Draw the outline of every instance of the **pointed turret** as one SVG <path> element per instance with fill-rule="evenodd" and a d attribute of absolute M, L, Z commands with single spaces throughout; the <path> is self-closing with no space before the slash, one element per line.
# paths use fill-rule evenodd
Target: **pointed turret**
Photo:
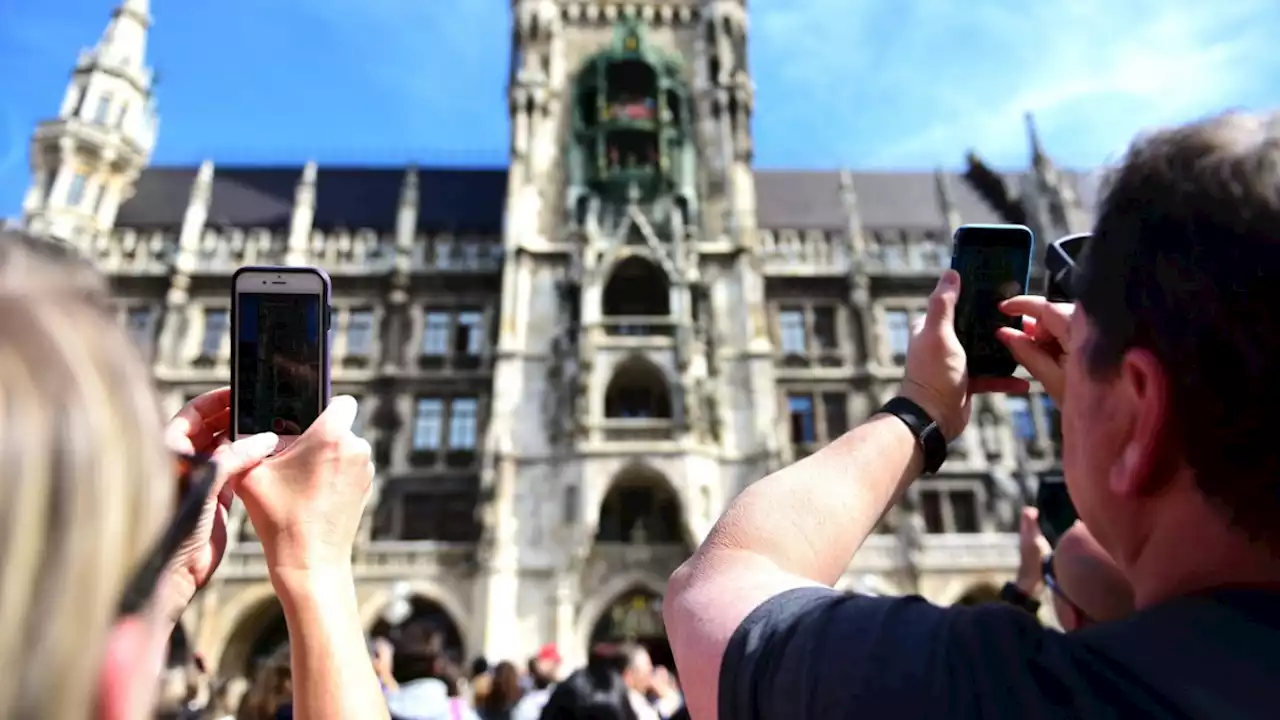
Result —
<path fill-rule="evenodd" d="M 124 0 L 114 11 L 96 46 L 81 51 L 57 117 L 38 124 L 31 146 L 32 182 L 24 202 L 24 219 L 30 230 L 79 243 L 113 227 L 119 206 L 131 195 L 136 178 L 149 163 L 156 139 L 157 122 L 152 93 L 154 77 L 145 60 L 150 23 L 149 0 Z"/>
<path fill-rule="evenodd" d="M 1034 117 L 1033 113 L 1027 112 L 1024 117 L 1025 121 L 1029 144 L 1031 151 L 1031 165 L 1038 170 L 1042 169 L 1050 165 L 1051 161 L 1042 144 Z"/>

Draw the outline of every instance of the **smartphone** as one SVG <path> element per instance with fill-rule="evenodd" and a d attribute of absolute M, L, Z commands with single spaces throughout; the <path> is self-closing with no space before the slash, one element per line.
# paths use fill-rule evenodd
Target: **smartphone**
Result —
<path fill-rule="evenodd" d="M 232 280 L 232 395 L 231 406 L 233 439 L 265 432 L 278 433 L 285 445 L 303 433 L 328 405 L 330 390 L 330 358 L 328 332 L 331 283 L 327 273 L 315 267 L 249 267 L 237 269 Z"/>
<path fill-rule="evenodd" d="M 1038 521 L 1042 533 L 1052 546 L 1056 546 L 1060 538 L 1076 521 L 1078 517 L 1064 478 L 1061 474 L 1042 475 L 1037 492 L 1035 502 L 1038 512 Z"/>
<path fill-rule="evenodd" d="M 1045 258 L 1046 273 L 1045 284 L 1045 297 L 1052 302 L 1074 302 L 1077 270 L 1077 264 L 1093 234 L 1079 233 L 1066 236 L 1049 245 Z"/>
<path fill-rule="evenodd" d="M 1000 311 L 998 305 L 1002 301 L 1027 292 L 1034 247 L 1034 236 L 1029 228 L 1019 225 L 963 225 L 955 231 L 952 267 L 961 276 L 961 290 L 955 313 L 955 329 L 967 357 L 969 376 L 974 377 L 1007 377 L 1013 374 L 1018 365 L 1007 349 L 996 337 L 996 329 L 1003 327 L 1021 328 L 1021 318 L 1009 317 Z"/>

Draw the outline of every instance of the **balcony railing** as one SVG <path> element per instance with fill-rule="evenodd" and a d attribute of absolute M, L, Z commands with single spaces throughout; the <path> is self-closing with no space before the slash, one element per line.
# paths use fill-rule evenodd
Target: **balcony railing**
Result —
<path fill-rule="evenodd" d="M 356 548 L 353 557 L 355 574 L 360 578 L 403 577 L 409 572 L 419 575 L 462 571 L 469 567 L 475 556 L 475 545 L 466 543 L 420 542 L 406 541 L 376 541 Z"/>
<path fill-rule="evenodd" d="M 670 419 L 638 418 L 608 418 L 601 422 L 600 426 L 603 433 L 603 439 L 607 442 L 645 442 L 666 441 L 674 439 L 675 433 L 675 423 Z"/>
<path fill-rule="evenodd" d="M 601 324 L 606 335 L 613 338 L 672 337 L 675 331 L 675 321 L 669 316 L 659 315 L 655 316 L 607 316 L 601 319 Z"/>

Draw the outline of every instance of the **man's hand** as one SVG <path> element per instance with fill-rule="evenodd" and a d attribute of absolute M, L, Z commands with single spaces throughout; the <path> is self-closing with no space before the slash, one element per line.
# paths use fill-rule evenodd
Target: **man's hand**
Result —
<path fill-rule="evenodd" d="M 1008 348 L 1015 359 L 1034 377 L 1039 380 L 1046 392 L 1060 408 L 1063 402 L 1065 381 L 1065 362 L 1070 344 L 1070 327 L 1075 307 L 1073 303 L 1053 303 L 1043 297 L 1023 295 L 1004 301 L 999 308 L 1009 316 L 1023 316 L 1023 329 L 1003 328 L 997 332 L 998 339 Z"/>
<path fill-rule="evenodd" d="M 926 316 L 913 333 L 906 358 L 904 378 L 899 393 L 923 407 L 937 423 L 948 440 L 953 440 L 961 434 L 970 420 L 970 394 L 978 392 L 1025 392 L 1028 388 L 1027 381 L 1015 378 L 999 378 L 979 379 L 970 384 L 967 371 L 967 358 L 954 329 L 956 304 L 960 290 L 960 278 L 957 272 L 949 269 L 944 272 L 929 299 Z"/>
<path fill-rule="evenodd" d="M 176 620 L 194 596 L 211 578 L 220 563 L 227 545 L 227 522 L 232 490 L 244 472 L 256 466 L 274 450 L 278 438 L 270 433 L 243 439 L 233 444 L 226 441 L 230 423 L 230 389 L 222 388 L 198 396 L 185 405 L 167 426 L 165 433 L 166 444 L 175 453 L 187 455 L 212 455 L 217 468 L 217 476 L 196 528 L 175 553 L 159 589 L 159 600 L 167 617 Z"/>
<path fill-rule="evenodd" d="M 1043 583 L 1042 566 L 1044 559 L 1051 551 L 1050 545 L 1041 533 L 1038 523 L 1038 509 L 1034 507 L 1024 507 L 1020 516 L 1019 533 L 1020 564 L 1015 579 L 1015 585 L 1027 595 L 1033 598 L 1038 597 L 1041 592 Z"/>
<path fill-rule="evenodd" d="M 273 575 L 349 570 L 352 550 L 374 472 L 369 444 L 350 431 L 359 407 L 353 397 L 341 396 L 333 399 L 327 409 L 292 445 L 261 463 L 246 475 L 236 488 L 259 535 Z"/>

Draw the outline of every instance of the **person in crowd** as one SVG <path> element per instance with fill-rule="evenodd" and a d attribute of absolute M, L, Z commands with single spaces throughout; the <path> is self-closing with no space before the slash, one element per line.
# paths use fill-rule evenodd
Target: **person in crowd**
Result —
<path fill-rule="evenodd" d="M 0 642 L 0 717 L 63 720 L 138 718 L 152 715 L 166 646 L 179 616 L 218 566 L 225 546 L 227 502 L 234 493 L 242 498 L 262 540 L 271 580 L 284 606 L 291 637 L 295 638 L 294 701 L 308 718 L 385 717 L 386 710 L 371 669 L 360 652 L 363 642 L 349 557 L 371 475 L 368 445 L 349 431 L 356 409 L 354 399 L 337 397 L 319 420 L 289 449 L 273 456 L 278 439 L 266 434 L 226 444 L 230 392 L 225 388 L 196 397 L 165 429 L 149 369 L 117 321 L 106 282 L 71 247 L 6 230 L 0 234 L 0 454 L 7 462 L 0 482 L 0 580 L 3 627 Z"/>
<path fill-rule="evenodd" d="M 629 695 L 630 691 L 623 675 L 628 662 L 627 656 L 616 647 L 607 645 L 598 645 L 590 651 L 587 666 L 572 673 L 556 685 L 541 712 L 540 720 L 638 720 Z"/>
<path fill-rule="evenodd" d="M 538 720 L 556 684 L 560 670 L 561 660 L 559 652 L 554 644 L 547 644 L 542 647 L 537 654 L 528 661 L 526 677 L 522 678 L 525 683 L 526 690 L 512 712 L 513 720 Z"/>
<path fill-rule="evenodd" d="M 248 691 L 248 684 L 243 678 L 235 677 L 215 683 L 211 690 L 210 701 L 202 713 L 203 720 L 236 720 L 237 711 Z"/>
<path fill-rule="evenodd" d="M 292 705 L 293 692 L 291 655 L 289 647 L 285 644 L 262 662 L 254 674 L 254 679 L 236 713 L 236 720 L 274 720 L 282 709 Z"/>
<path fill-rule="evenodd" d="M 638 720 L 660 720 L 659 714 L 649 700 L 649 694 L 652 689 L 654 670 L 651 657 L 644 647 L 638 644 L 626 643 L 618 649 L 623 665 L 622 676 L 628 691 L 628 698 Z"/>
<path fill-rule="evenodd" d="M 481 720 L 463 696 L 463 683 L 461 673 L 444 655 L 435 642 L 411 634 L 408 638 L 398 640 L 394 654 L 394 679 L 398 685 L 387 693 L 387 704 L 392 720 Z"/>
<path fill-rule="evenodd" d="M 1081 260 L 1073 305 L 1023 295 L 1001 303 L 1005 313 L 1026 318 L 1021 330 L 1002 328 L 997 335 L 1062 410 L 1064 474 L 1080 517 L 1129 581 L 1137 610 L 1125 618 L 1062 634 L 1005 604 L 943 609 L 918 598 L 849 596 L 831 589 L 878 520 L 916 477 L 936 470 L 969 420 L 970 396 L 978 391 L 1027 392 L 1017 379 L 970 379 L 953 323 L 960 276 L 946 270 L 931 295 L 923 323 L 912 334 L 897 400 L 820 451 L 750 486 L 735 498 L 694 555 L 671 576 L 664 614 L 691 714 L 701 720 L 915 717 L 1274 718 L 1274 679 L 1280 676 L 1280 452 L 1273 418 L 1280 398 L 1280 117 L 1230 113 L 1138 138 L 1106 184 L 1090 246 Z"/>
<path fill-rule="evenodd" d="M 670 718 L 684 705 L 678 682 L 674 675 L 664 666 L 654 667 L 646 698 L 661 718 Z"/>
<path fill-rule="evenodd" d="M 484 699 L 483 704 L 478 704 L 477 708 L 483 720 L 512 720 L 513 711 L 523 694 L 519 673 L 512 663 L 503 661 L 493 669 L 490 690 Z"/>
<path fill-rule="evenodd" d="M 1134 607 L 1131 587 L 1116 564 L 1082 523 L 1078 521 L 1062 535 L 1056 550 L 1051 549 L 1038 524 L 1038 510 L 1032 506 L 1023 509 L 1019 526 L 1020 550 L 1019 567 L 1014 581 L 1006 584 L 1001 590 L 999 599 L 1036 615 L 1041 607 L 1041 596 L 1046 587 L 1050 591 L 1056 618 L 1064 630 L 1072 631 L 1091 624 L 1119 619 L 1131 613 Z"/>
<path fill-rule="evenodd" d="M 473 705 L 477 707 L 481 707 L 490 690 L 492 682 L 492 675 L 488 660 L 481 656 L 472 661 L 470 679 L 470 688 Z"/>

